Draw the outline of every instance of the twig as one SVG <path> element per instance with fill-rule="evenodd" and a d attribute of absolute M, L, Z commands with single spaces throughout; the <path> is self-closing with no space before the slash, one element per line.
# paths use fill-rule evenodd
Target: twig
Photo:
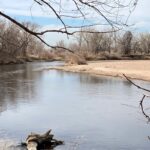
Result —
<path fill-rule="evenodd" d="M 143 114 L 148 120 L 149 123 L 150 121 L 150 116 L 146 113 L 144 109 L 143 104 L 145 97 L 150 97 L 150 96 L 148 96 L 144 94 L 143 95 L 143 96 L 141 100 L 140 99 L 140 104 L 141 110 Z M 142 87 L 138 85 L 131 80 L 128 78 L 130 77 L 128 77 L 124 74 L 122 75 L 133 85 L 139 89 L 149 92 L 150 92 L 150 90 Z"/>
<path fill-rule="evenodd" d="M 149 97 L 144 94 L 140 102 L 140 106 L 143 114 L 148 120 L 149 123 L 150 121 L 150 116 L 146 114 L 146 112 L 144 110 L 143 104 L 145 97 Z"/>
<path fill-rule="evenodd" d="M 130 81 L 129 77 L 127 77 L 124 73 L 123 75 L 128 81 L 139 89 L 149 92 L 150 92 L 150 90 L 142 87 L 138 85 L 131 80 Z"/>

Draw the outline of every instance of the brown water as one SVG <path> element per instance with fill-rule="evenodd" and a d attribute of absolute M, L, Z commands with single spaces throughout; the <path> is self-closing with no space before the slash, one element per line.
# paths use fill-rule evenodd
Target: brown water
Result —
<path fill-rule="evenodd" d="M 16 65 L 0 66 L 0 145 L 1 145 L 0 149 L 5 150 L 8 145 L 15 145 L 15 144 L 25 140 L 26 136 L 31 132 L 37 132 L 42 133 L 51 128 L 56 138 L 65 141 L 65 144 L 54 149 L 59 150 L 149 150 L 150 146 L 150 141 L 147 139 L 150 134 L 150 124 L 148 124 L 146 119 L 142 114 L 139 106 L 139 102 L 142 96 L 142 92 L 137 89 L 127 82 L 117 78 L 107 77 L 96 77 L 84 74 L 69 73 L 58 71 L 47 71 L 49 70 L 40 71 L 41 68 L 46 68 L 52 65 L 58 65 L 61 63 L 45 63 L 29 63 L 25 65 Z M 136 82 L 146 87 L 150 88 L 150 83 L 141 81 Z M 150 105 L 150 101 L 146 107 L 146 112 L 148 113 Z"/>

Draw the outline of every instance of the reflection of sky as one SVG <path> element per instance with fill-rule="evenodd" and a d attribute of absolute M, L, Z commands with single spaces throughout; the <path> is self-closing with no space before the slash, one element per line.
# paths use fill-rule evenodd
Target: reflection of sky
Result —
<path fill-rule="evenodd" d="M 36 70 L 37 66 L 41 68 L 43 66 L 40 66 L 36 65 L 29 65 L 25 68 L 26 72 L 24 76 L 22 73 L 22 84 L 16 86 L 16 90 L 13 99 L 7 96 L 7 101 L 10 105 L 7 106 L 7 110 L 3 111 L 0 116 L 0 130 L 3 130 L 7 132 L 9 136 L 19 139 L 25 139 L 26 135 L 32 131 L 41 133 L 51 128 L 58 139 L 65 140 L 65 145 L 60 148 L 66 150 L 66 148 L 70 143 L 79 142 L 78 150 L 89 150 L 94 149 L 99 150 L 99 148 L 120 150 L 121 149 L 142 149 L 149 150 L 149 141 L 147 139 L 149 128 L 149 124 L 146 124 L 146 120 L 139 110 L 139 100 L 142 95 L 138 90 L 129 84 L 127 82 L 117 78 L 107 77 L 96 77 L 83 74 L 67 73 L 59 71 L 42 71 L 32 72 L 32 69 Z M 20 89 L 28 78 L 29 91 L 24 88 Z M 140 82 L 140 84 L 150 87 L 149 83 L 145 82 Z M 24 94 L 30 92 L 30 98 Z M 11 106 L 15 104 L 15 108 Z M 47 63 L 49 66 L 51 63 Z M 18 98 L 21 96 L 22 94 L 22 98 Z"/>

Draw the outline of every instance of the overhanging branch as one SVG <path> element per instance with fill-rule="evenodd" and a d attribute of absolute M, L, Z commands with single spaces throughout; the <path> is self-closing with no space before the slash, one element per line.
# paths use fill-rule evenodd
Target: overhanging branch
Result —
<path fill-rule="evenodd" d="M 148 96 L 144 94 L 143 95 L 143 96 L 141 100 L 140 101 L 140 105 L 143 116 L 144 115 L 147 120 L 148 118 L 148 122 L 150 122 L 150 116 L 145 112 L 144 108 L 143 103 L 146 97 L 150 97 L 150 96 Z M 124 73 L 123 75 L 127 80 L 129 82 L 133 85 L 139 89 L 144 90 L 142 91 L 150 92 L 150 90 L 142 87 L 138 85 L 131 80 L 130 81 L 129 77 L 127 77 Z"/>
<path fill-rule="evenodd" d="M 116 25 L 123 25 L 118 22 L 118 24 L 110 18 L 108 14 L 110 14 L 114 12 L 110 12 L 106 9 L 103 7 L 105 6 L 111 9 L 117 10 L 120 8 L 125 8 L 130 6 L 128 5 L 122 5 L 120 0 L 116 1 L 112 0 L 108 2 L 107 0 L 101 1 L 99 0 L 95 1 L 91 0 L 85 1 L 87 0 L 70 0 L 68 3 L 70 2 L 74 7 L 69 8 L 64 5 L 63 1 L 59 2 L 50 0 L 49 1 L 45 0 L 33 0 L 35 3 L 41 7 L 45 7 L 49 9 L 47 10 L 53 13 L 57 19 L 60 21 L 63 28 L 57 29 L 50 29 L 39 32 L 34 32 L 36 31 L 32 30 L 10 16 L 1 11 L 0 12 L 0 16 L 4 17 L 18 26 L 28 33 L 34 36 L 49 47 L 54 48 L 58 48 L 67 50 L 70 52 L 74 53 L 73 51 L 65 47 L 53 46 L 47 43 L 41 36 L 47 33 L 59 33 L 69 35 L 73 35 L 77 33 L 83 32 L 84 33 L 107 33 L 116 32 L 122 29 Z M 78 26 L 74 26 L 66 23 L 66 22 L 63 17 L 69 15 L 69 18 L 78 19 L 80 18 L 80 20 L 82 19 L 83 21 L 87 19 L 88 21 L 89 14 L 96 14 L 97 18 L 98 18 L 99 22 L 98 24 L 94 24 L 93 20 L 89 26 L 86 21 L 86 23 L 81 25 L 81 22 Z M 84 29 L 93 26 L 101 25 L 100 18 L 98 17 L 102 17 L 104 20 L 103 24 L 104 23 L 112 27 L 111 30 L 105 31 L 91 31 Z M 137 0 L 128 0 L 131 2 L 135 2 L 133 6 L 135 7 L 137 4 Z M 88 9 L 92 10 L 90 12 L 86 10 Z M 74 29 L 71 33 L 70 29 Z M 104 12 L 100 9 L 103 8 Z M 114 16 L 115 18 L 115 12 L 114 14 L 113 18 Z M 85 9 L 83 8 L 87 8 L 87 9 Z M 73 15 L 71 14 L 74 13 Z"/>
<path fill-rule="evenodd" d="M 124 74 L 122 75 L 133 85 L 139 89 L 149 92 L 150 92 L 150 90 L 142 87 L 138 85 L 131 80 L 128 78 L 130 77 L 128 77 Z"/>
<path fill-rule="evenodd" d="M 145 98 L 147 97 L 149 97 L 144 94 L 140 102 L 140 106 L 143 114 L 148 120 L 149 123 L 150 121 L 150 116 L 145 112 L 143 104 Z"/>

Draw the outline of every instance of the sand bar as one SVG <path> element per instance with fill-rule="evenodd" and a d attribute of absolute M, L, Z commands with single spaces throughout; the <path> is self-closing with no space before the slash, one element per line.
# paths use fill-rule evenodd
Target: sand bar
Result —
<path fill-rule="evenodd" d="M 64 71 L 75 72 L 86 73 L 98 75 L 102 75 L 118 77 L 122 77 L 123 75 L 124 74 L 131 78 L 136 79 L 148 81 L 150 81 L 150 60 L 113 60 L 109 61 L 105 60 L 107 61 L 100 61 L 92 62 L 88 62 L 88 65 L 68 65 L 56 67 L 49 68 L 51 69 L 55 69 Z"/>

